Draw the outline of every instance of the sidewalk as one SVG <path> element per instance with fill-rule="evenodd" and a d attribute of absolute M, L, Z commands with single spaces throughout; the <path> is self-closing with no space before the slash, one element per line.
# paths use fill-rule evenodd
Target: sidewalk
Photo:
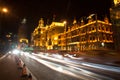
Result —
<path fill-rule="evenodd" d="M 19 68 L 16 61 L 15 56 L 16 55 L 8 54 L 6 55 L 5 56 L 5 57 L 0 60 L 0 80 L 28 80 L 28 79 L 21 77 L 22 73 L 22 69 L 19 69 Z"/>

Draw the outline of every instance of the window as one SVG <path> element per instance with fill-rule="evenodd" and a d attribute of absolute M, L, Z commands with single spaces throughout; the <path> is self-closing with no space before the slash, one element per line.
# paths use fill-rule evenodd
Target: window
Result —
<path fill-rule="evenodd" d="M 92 27 L 92 31 L 93 30 L 96 28 Z"/>

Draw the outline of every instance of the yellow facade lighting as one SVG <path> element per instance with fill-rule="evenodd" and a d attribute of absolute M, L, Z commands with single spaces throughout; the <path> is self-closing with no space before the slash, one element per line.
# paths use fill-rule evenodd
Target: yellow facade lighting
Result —
<path fill-rule="evenodd" d="M 58 40 L 58 37 L 54 37 L 54 40 Z"/>
<path fill-rule="evenodd" d="M 41 34 L 43 34 L 43 31 L 41 31 Z"/>
<path fill-rule="evenodd" d="M 21 39 L 19 40 L 21 43 L 24 42 L 28 43 L 28 39 Z"/>
<path fill-rule="evenodd" d="M 56 45 L 59 43 L 57 41 L 53 43 Z"/>

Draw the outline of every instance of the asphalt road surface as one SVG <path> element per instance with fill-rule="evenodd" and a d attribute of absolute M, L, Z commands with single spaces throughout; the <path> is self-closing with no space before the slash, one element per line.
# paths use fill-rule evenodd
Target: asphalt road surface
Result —
<path fill-rule="evenodd" d="M 14 55 L 7 54 L 1 57 L 0 58 L 0 80 L 20 80 L 21 78 L 21 73 L 19 69 L 18 71 L 18 67 L 16 63 Z"/>
<path fill-rule="evenodd" d="M 19 56 L 21 57 L 21 58 L 28 68 L 36 78 L 38 80 L 120 80 L 119 74 L 120 76 L 119 67 L 108 66 L 104 65 L 95 64 L 83 62 L 77 62 L 70 60 L 66 58 L 62 59 L 58 59 L 43 55 L 24 54 Z"/>

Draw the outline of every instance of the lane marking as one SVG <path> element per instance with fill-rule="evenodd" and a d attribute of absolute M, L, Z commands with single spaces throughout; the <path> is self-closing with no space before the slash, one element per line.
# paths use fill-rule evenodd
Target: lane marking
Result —
<path fill-rule="evenodd" d="M 0 60 L 4 59 L 8 54 L 9 53 L 6 54 L 1 57 L 0 56 Z"/>

